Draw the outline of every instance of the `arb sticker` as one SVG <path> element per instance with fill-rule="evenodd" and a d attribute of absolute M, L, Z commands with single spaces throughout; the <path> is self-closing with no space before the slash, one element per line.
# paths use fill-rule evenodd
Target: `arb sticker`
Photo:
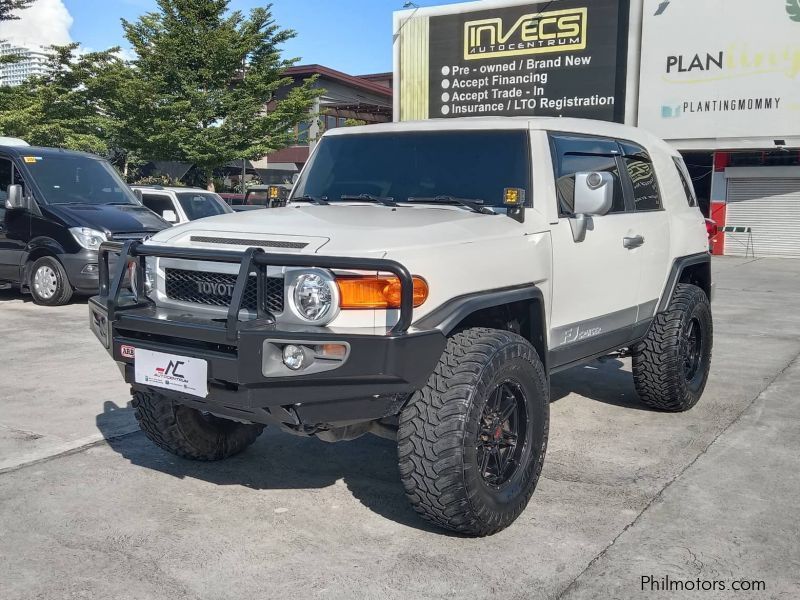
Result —
<path fill-rule="evenodd" d="M 120 348 L 121 357 L 126 358 L 135 359 L 135 347 L 124 345 L 123 344 Z"/>

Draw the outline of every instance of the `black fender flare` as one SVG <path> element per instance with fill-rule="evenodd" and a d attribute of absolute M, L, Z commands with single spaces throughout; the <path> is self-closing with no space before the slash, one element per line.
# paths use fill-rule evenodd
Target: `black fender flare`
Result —
<path fill-rule="evenodd" d="M 708 264 L 710 270 L 711 256 L 708 252 L 703 252 L 695 254 L 679 257 L 674 260 L 663 292 L 657 306 L 656 313 L 660 313 L 666 310 L 677 286 L 681 279 L 682 275 L 687 268 L 700 264 Z"/>
<path fill-rule="evenodd" d="M 544 296 L 540 288 L 533 283 L 466 294 L 453 298 L 420 319 L 411 326 L 417 329 L 424 330 L 439 329 L 445 335 L 451 334 L 458 325 L 471 315 L 482 310 L 503 306 L 518 302 L 530 301 L 532 305 L 531 323 L 534 330 L 527 336 L 536 349 L 546 370 L 548 369 L 547 324 Z"/>

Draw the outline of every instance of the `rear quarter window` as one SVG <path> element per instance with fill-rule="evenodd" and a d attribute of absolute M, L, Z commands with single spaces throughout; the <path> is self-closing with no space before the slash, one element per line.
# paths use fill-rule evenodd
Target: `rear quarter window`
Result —
<path fill-rule="evenodd" d="M 636 211 L 649 211 L 662 209 L 663 205 L 655 168 L 648 152 L 642 147 L 631 142 L 619 141 L 624 154 L 623 161 L 632 186 L 634 205 Z"/>
<path fill-rule="evenodd" d="M 697 198 L 690 175 L 683 159 L 678 157 L 672 157 L 686 197 L 687 202 L 690 207 L 694 207 L 698 206 Z"/>

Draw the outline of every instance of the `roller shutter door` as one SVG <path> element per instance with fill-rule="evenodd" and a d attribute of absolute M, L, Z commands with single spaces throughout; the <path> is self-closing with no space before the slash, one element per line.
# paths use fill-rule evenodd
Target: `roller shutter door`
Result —
<path fill-rule="evenodd" d="M 751 227 L 753 247 L 756 256 L 775 256 L 800 257 L 800 178 L 742 178 L 728 180 L 727 189 L 727 207 L 726 226 L 736 226 Z M 740 233 L 725 233 L 725 255 L 744 256 L 748 235 Z"/>

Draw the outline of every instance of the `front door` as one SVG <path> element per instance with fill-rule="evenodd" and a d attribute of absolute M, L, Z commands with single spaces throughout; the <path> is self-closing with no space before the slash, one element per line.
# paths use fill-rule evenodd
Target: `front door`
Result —
<path fill-rule="evenodd" d="M 21 176 L 14 166 L 9 157 L 0 156 L 0 281 L 15 282 L 19 281 L 21 270 L 21 261 L 30 236 L 30 219 L 27 211 L 20 209 L 7 209 L 6 204 L 9 186 L 13 184 L 22 184 Z"/>
<path fill-rule="evenodd" d="M 552 228 L 553 261 L 552 301 L 549 344 L 552 366 L 556 368 L 627 342 L 638 315 L 637 300 L 643 265 L 641 255 L 637 248 L 626 247 L 624 240 L 638 235 L 639 217 L 631 208 L 624 192 L 619 146 L 615 140 L 568 134 L 550 134 L 559 206 L 559 222 Z M 583 241 L 574 241 L 570 218 L 573 214 L 575 173 L 594 172 L 609 172 L 614 177 L 614 202 L 608 215 L 592 217 Z"/>

